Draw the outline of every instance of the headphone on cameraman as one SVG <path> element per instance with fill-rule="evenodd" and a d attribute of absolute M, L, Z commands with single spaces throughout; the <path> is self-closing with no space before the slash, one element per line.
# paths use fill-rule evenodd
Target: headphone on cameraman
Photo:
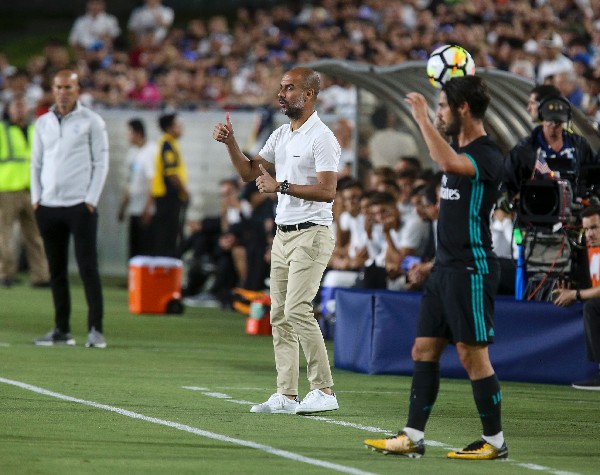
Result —
<path fill-rule="evenodd" d="M 572 111 L 570 102 L 563 96 L 552 96 L 552 95 L 542 99 L 542 100 L 538 101 L 537 117 L 540 122 L 543 122 L 541 111 L 544 105 L 545 104 L 551 101 L 558 101 L 564 104 L 566 108 L 568 115 L 567 122 L 570 122 L 572 118 Z"/>

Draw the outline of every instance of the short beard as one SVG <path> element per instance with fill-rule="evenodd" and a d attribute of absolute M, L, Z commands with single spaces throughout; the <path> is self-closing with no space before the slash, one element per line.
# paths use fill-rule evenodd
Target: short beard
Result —
<path fill-rule="evenodd" d="M 457 136 L 460 132 L 461 128 L 461 120 L 459 116 L 455 114 L 452 114 L 452 118 L 450 122 L 446 125 L 445 131 L 445 135 L 449 137 L 453 137 Z"/>
<path fill-rule="evenodd" d="M 288 107 L 284 112 L 284 114 L 294 121 L 302 117 L 303 113 L 305 102 L 303 93 L 294 103 L 288 103 Z"/>

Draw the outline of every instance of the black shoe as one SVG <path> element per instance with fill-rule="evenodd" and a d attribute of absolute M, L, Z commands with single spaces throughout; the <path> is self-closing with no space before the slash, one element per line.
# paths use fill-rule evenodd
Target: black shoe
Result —
<path fill-rule="evenodd" d="M 572 383 L 572 387 L 577 389 L 586 390 L 595 390 L 600 391 L 600 374 L 592 378 L 587 380 L 579 381 Z"/>

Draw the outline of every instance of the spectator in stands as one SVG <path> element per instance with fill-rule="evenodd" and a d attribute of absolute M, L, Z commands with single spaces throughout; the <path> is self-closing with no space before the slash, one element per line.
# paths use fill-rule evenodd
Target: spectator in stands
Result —
<path fill-rule="evenodd" d="M 406 100 L 427 143 L 431 157 L 443 171 L 438 228 L 438 242 L 435 267 L 427 281 L 421 304 L 416 339 L 411 353 L 415 364 L 407 424 L 403 430 L 393 437 L 363 441 L 367 447 L 380 452 L 412 457 L 419 457 L 425 454 L 424 431 L 439 391 L 440 380 L 439 361 L 444 350 L 451 341 L 455 344 L 459 358 L 470 379 L 474 398 L 483 428 L 483 438 L 460 450 L 449 451 L 448 458 L 468 460 L 488 460 L 508 457 L 508 451 L 502 430 L 500 385 L 489 358 L 488 346 L 494 339 L 493 324 L 494 298 L 499 274 L 489 232 L 489 220 L 501 179 L 503 158 L 500 150 L 487 136 L 483 124 L 490 97 L 486 85 L 480 76 L 466 76 L 445 82 L 439 96 L 436 114 L 437 128 L 429 117 L 425 96 L 415 92 L 408 93 Z M 454 147 L 447 142 L 444 135 L 456 137 Z M 474 197 L 479 206 L 474 208 Z"/>
<path fill-rule="evenodd" d="M 370 159 L 374 167 L 380 167 L 385 166 L 393 168 L 402 156 L 418 156 L 418 150 L 415 139 L 407 132 L 402 131 L 397 128 L 395 115 L 387 109 L 386 105 L 381 105 L 372 113 L 371 120 L 375 130 L 369 141 L 369 151 Z"/>
<path fill-rule="evenodd" d="M 128 98 L 133 101 L 134 105 L 149 108 L 154 108 L 159 104 L 161 99 L 159 90 L 149 79 L 148 71 L 144 68 L 136 68 L 131 71 L 132 87 L 127 94 Z"/>
<path fill-rule="evenodd" d="M 5 83 L 0 95 L 0 98 L 6 105 L 11 101 L 13 97 L 23 97 L 26 102 L 27 108 L 31 110 L 35 110 L 44 93 L 41 87 L 37 84 L 32 82 L 27 71 L 22 69 L 16 69 L 10 75 L 5 78 Z"/>
<path fill-rule="evenodd" d="M 598 129 L 600 125 L 600 75 L 598 75 L 591 69 L 584 72 L 584 89 L 585 93 L 582 108 L 594 127 Z"/>
<path fill-rule="evenodd" d="M 43 53 L 45 59 L 44 72 L 47 78 L 53 77 L 57 72 L 69 67 L 71 61 L 68 49 L 64 41 L 55 38 L 51 38 L 44 44 Z"/>
<path fill-rule="evenodd" d="M 5 53 L 0 53 L 0 90 L 5 86 L 5 82 L 6 78 L 16 72 L 17 68 L 10 63 L 8 58 Z"/>
<path fill-rule="evenodd" d="M 152 229 L 155 243 L 153 255 L 175 257 L 180 256 L 180 247 L 182 243 L 184 218 L 189 200 L 189 194 L 187 188 L 187 173 L 178 142 L 183 133 L 183 126 L 176 113 L 166 113 L 159 117 L 159 126 L 163 133 L 158 143 L 154 174 L 151 187 L 151 198 L 145 208 L 144 217 L 148 220 L 152 202 L 155 207 L 155 213 L 152 218 Z"/>
<path fill-rule="evenodd" d="M 172 8 L 162 5 L 162 0 L 144 0 L 144 5 L 134 9 L 131 14 L 128 21 L 127 28 L 131 32 L 136 44 L 145 33 L 152 32 L 152 43 L 159 44 L 165 39 L 174 19 L 174 12 Z"/>
<path fill-rule="evenodd" d="M 587 358 L 591 361 L 599 365 L 599 373 L 588 380 L 574 382 L 572 386 L 577 389 L 592 390 L 600 390 L 600 251 L 600 207 L 595 205 L 584 209 L 581 215 L 583 228 L 588 248 L 596 248 L 595 252 L 590 252 L 590 275 L 592 279 L 593 286 L 585 289 L 573 289 L 563 286 L 554 291 L 554 303 L 559 306 L 568 306 L 575 302 L 584 302 L 583 311 Z"/>
<path fill-rule="evenodd" d="M 556 32 L 550 32 L 540 41 L 541 51 L 541 61 L 538 66 L 537 81 L 540 84 L 544 84 L 548 80 L 552 81 L 555 75 L 562 72 L 572 72 L 574 69 L 572 60 L 567 57 L 562 51 L 564 47 L 564 42 L 560 35 Z"/>
<path fill-rule="evenodd" d="M 571 105 L 581 109 L 584 93 L 580 85 L 580 80 L 573 69 L 572 71 L 566 71 L 557 73 L 554 77 L 553 81 L 553 85 L 560 91 L 560 95 L 567 98 Z"/>
<path fill-rule="evenodd" d="M 403 216 L 409 216 L 414 213 L 415 209 L 411 201 L 412 193 L 418 176 L 416 171 L 412 170 L 406 170 L 397 173 L 396 180 L 399 189 L 398 200 L 398 206 Z"/>
<path fill-rule="evenodd" d="M 417 157 L 409 156 L 402 156 L 394 166 L 394 170 L 397 174 L 404 171 L 408 170 L 412 170 L 418 174 L 423 171 L 422 165 L 420 161 Z"/>
<path fill-rule="evenodd" d="M 593 22 L 591 34 L 591 41 L 589 45 L 589 49 L 592 55 L 591 64 L 592 68 L 597 68 L 600 64 L 600 19 L 598 19 Z"/>
<path fill-rule="evenodd" d="M 343 206 L 343 210 L 340 215 L 336 228 L 336 245 L 331 259 L 329 265 L 329 269 L 348 271 L 356 271 L 363 266 L 367 256 L 361 251 L 366 250 L 366 242 L 368 238 L 366 234 L 365 225 L 365 217 L 361 212 L 360 200 L 363 193 L 363 188 L 359 181 L 351 180 L 343 184 L 338 185 L 338 190 Z"/>
<path fill-rule="evenodd" d="M 153 251 L 153 238 L 150 225 L 147 219 L 143 219 L 145 207 L 147 205 L 151 182 L 155 173 L 156 144 L 147 140 L 145 126 L 142 120 L 137 117 L 128 121 L 127 128 L 129 147 L 126 160 L 128 169 L 127 181 L 118 214 L 118 219 L 121 223 L 127 215 L 129 236 L 128 243 L 128 254 L 129 258 L 139 255 L 151 255 Z M 148 215 L 153 214 L 153 210 L 147 210 Z"/>
<path fill-rule="evenodd" d="M 18 256 L 13 247 L 13 233 L 15 224 L 19 224 L 25 247 L 31 278 L 31 285 L 36 286 L 48 286 L 50 279 L 48 265 L 41 237 L 37 226 L 31 201 L 30 184 L 30 160 L 34 129 L 25 99 L 21 96 L 13 96 L 7 107 L 7 120 L 0 121 L 0 286 L 10 287 L 17 282 Z"/>
<path fill-rule="evenodd" d="M 331 78 L 326 78 L 322 93 L 323 97 L 319 97 L 319 105 L 322 109 L 324 113 L 331 113 L 348 120 L 353 120 L 355 115 L 357 100 L 357 94 L 356 87 L 352 84 L 345 81 L 338 80 Z"/>
<path fill-rule="evenodd" d="M 372 240 L 378 250 L 373 261 L 366 263 L 365 276 L 361 286 L 369 288 L 386 288 L 392 290 L 399 290 L 405 287 L 405 275 L 408 268 L 405 260 L 408 256 L 419 257 L 423 256 L 428 235 L 428 227 L 418 215 L 402 216 L 398 208 L 396 197 L 389 192 L 381 191 L 372 195 L 370 202 L 370 210 L 376 223 L 372 235 Z"/>
<path fill-rule="evenodd" d="M 338 178 L 351 175 L 355 160 L 354 142 L 353 127 L 352 123 L 349 119 L 341 118 L 333 126 L 332 130 L 341 148 L 341 153 L 338 171 Z"/>
<path fill-rule="evenodd" d="M 426 280 L 429 276 L 435 262 L 435 256 L 437 245 L 437 225 L 439 214 L 439 191 L 440 183 L 432 179 L 431 182 L 421 185 L 413 190 L 413 200 L 416 213 L 430 226 L 428 231 L 421 261 L 413 263 L 409 268 L 407 274 L 407 288 L 413 290 L 420 290 L 424 285 Z"/>
<path fill-rule="evenodd" d="M 121 33 L 117 18 L 113 15 L 107 13 L 105 0 L 88 0 L 86 3 L 86 13 L 75 20 L 69 35 L 68 42 L 75 50 L 79 58 L 86 58 L 86 51 L 96 51 L 102 48 L 111 49 L 113 42 Z"/>
<path fill-rule="evenodd" d="M 386 181 L 386 180 L 390 182 L 395 180 L 396 175 L 394 171 L 391 167 L 383 166 L 385 167 L 377 167 L 370 170 L 368 176 L 367 189 L 372 190 L 377 190 L 382 183 Z"/>

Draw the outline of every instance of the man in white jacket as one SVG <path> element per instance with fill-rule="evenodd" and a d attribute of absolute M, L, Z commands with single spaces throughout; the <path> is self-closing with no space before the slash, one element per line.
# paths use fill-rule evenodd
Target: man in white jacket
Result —
<path fill-rule="evenodd" d="M 31 160 L 31 197 L 38 225 L 43 238 L 51 275 L 51 286 L 55 310 L 55 328 L 46 335 L 33 341 L 35 345 L 46 346 L 58 344 L 74 345 L 75 341 L 71 335 L 70 322 L 71 307 L 68 277 L 68 250 L 70 235 L 73 235 L 75 254 L 88 305 L 88 339 L 85 347 L 106 348 L 106 343 L 103 336 L 103 299 L 97 259 L 97 227 L 98 221 L 97 206 L 108 172 L 108 138 L 104 121 L 99 115 L 80 104 L 78 100 L 80 88 L 77 74 L 70 70 L 61 70 L 54 76 L 52 87 L 55 103 L 48 112 L 40 117 L 36 123 Z"/>

